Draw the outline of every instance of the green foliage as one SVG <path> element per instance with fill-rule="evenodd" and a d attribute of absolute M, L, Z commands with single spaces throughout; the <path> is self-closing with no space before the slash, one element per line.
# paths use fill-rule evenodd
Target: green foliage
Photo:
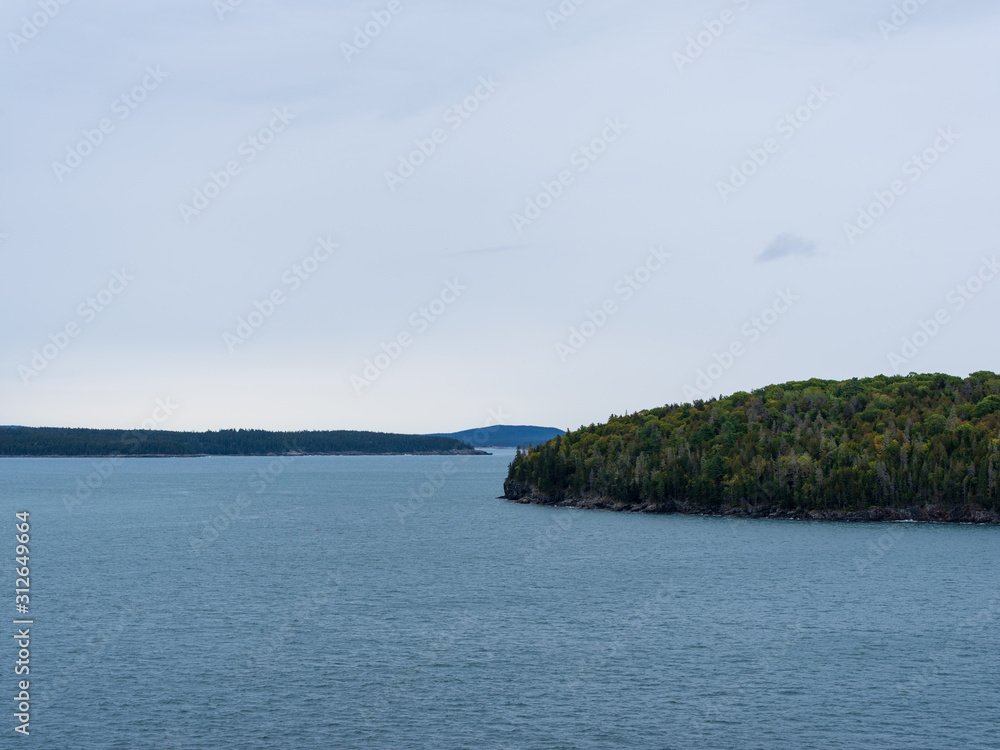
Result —
<path fill-rule="evenodd" d="M 1000 396 L 996 395 L 991 395 L 979 402 L 975 407 L 973 411 L 973 416 L 977 418 L 981 418 L 1000 411 Z"/>
<path fill-rule="evenodd" d="M 662 505 L 677 501 L 711 507 L 759 507 L 851 510 L 875 506 L 902 507 L 975 504 L 1000 510 L 1000 375 L 980 371 L 965 379 L 938 374 L 829 381 L 793 382 L 703 402 L 670 405 L 626 416 L 614 416 L 605 424 L 582 428 L 516 456 L 509 469 L 509 494 L 534 490 L 555 500 L 579 497 L 603 497 L 626 503 Z"/>
<path fill-rule="evenodd" d="M 947 419 L 941 414 L 931 414 L 923 421 L 924 429 L 929 437 L 934 437 L 943 434 L 947 428 Z"/>
<path fill-rule="evenodd" d="M 384 454 L 401 453 L 432 453 L 471 449 L 468 444 L 446 437 L 406 435 L 371 432 L 345 431 L 273 432 L 261 430 L 226 430 L 212 432 L 137 431 L 18 427 L 0 429 L 0 456 L 29 456 L 192 455 L 274 455 L 296 452 L 321 454 L 328 453 Z"/>

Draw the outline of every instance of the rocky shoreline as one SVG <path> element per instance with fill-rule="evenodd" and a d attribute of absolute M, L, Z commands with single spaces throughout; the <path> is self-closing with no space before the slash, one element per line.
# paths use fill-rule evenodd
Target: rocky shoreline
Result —
<path fill-rule="evenodd" d="M 533 488 L 508 481 L 505 485 L 504 499 L 520 504 L 548 505 L 552 507 L 636 513 L 695 515 L 751 519 L 772 519 L 847 522 L 890 522 L 909 521 L 935 523 L 954 523 L 1000 525 L 1000 513 L 975 506 L 922 506 L 909 508 L 873 507 L 855 511 L 794 509 L 784 510 L 771 506 L 713 508 L 683 501 L 670 501 L 660 504 L 645 502 L 634 504 L 625 503 L 606 497 L 593 496 L 555 500 L 539 493 Z"/>

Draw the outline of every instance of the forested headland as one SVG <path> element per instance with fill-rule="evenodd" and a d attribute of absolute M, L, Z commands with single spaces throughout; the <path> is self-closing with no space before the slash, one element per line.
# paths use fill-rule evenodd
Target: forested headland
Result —
<path fill-rule="evenodd" d="M 223 455 L 246 456 L 297 454 L 339 454 L 346 455 L 480 453 L 464 442 L 450 438 L 360 431 L 316 431 L 282 432 L 248 429 L 195 432 L 57 428 L 9 427 L 0 429 L 0 456 L 43 457 L 145 455 L 168 456 Z"/>
<path fill-rule="evenodd" d="M 504 485 L 506 498 L 520 502 L 633 511 L 848 520 L 922 520 L 1000 522 L 1000 375 L 979 371 L 966 378 L 936 374 L 829 381 L 816 379 L 775 385 L 722 398 L 668 406 L 610 418 L 606 424 L 585 426 L 527 451 L 518 450 Z"/>

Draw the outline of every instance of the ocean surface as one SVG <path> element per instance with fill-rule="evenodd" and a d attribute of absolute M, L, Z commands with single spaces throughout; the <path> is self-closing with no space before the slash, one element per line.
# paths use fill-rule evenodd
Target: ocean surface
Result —
<path fill-rule="evenodd" d="M 96 459 L 0 459 L 3 555 L 12 589 L 15 510 L 31 513 L 31 736 L 17 737 L 8 699 L 0 747 L 160 749 L 303 748 L 894 748 L 1000 748 L 1000 528 L 905 523 L 874 525 L 618 514 L 515 505 L 499 499 L 511 451 L 476 457 L 348 457 L 128 459 L 116 466 Z M 12 626 L 9 620 L 2 692 L 14 697 Z"/>

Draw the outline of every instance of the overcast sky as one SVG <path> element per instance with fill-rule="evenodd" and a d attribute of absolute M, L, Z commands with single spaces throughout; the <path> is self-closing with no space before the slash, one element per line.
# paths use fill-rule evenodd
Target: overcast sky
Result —
<path fill-rule="evenodd" d="M 169 403 L 165 429 L 371 429 L 422 433 L 478 427 L 492 420 L 573 428 L 625 412 L 796 379 L 999 369 L 1000 277 L 996 257 L 1000 9 L 988 0 L 808 3 L 787 0 L 471 2 L 452 0 L 357 2 L 162 0 L 10 0 L 1 11 L 0 214 L 3 337 L 0 341 L 0 424 L 132 427 Z"/>

